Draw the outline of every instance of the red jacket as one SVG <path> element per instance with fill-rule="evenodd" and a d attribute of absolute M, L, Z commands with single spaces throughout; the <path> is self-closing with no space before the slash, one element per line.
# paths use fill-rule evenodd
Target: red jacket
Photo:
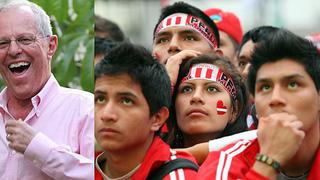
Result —
<path fill-rule="evenodd" d="M 253 163 L 254 165 L 256 155 L 259 151 L 259 145 L 257 139 L 255 139 L 250 141 L 246 140 L 241 140 L 236 143 L 227 146 L 219 151 L 214 151 L 210 153 L 205 161 L 200 168 L 198 174 L 198 179 L 211 179 L 215 178 L 217 180 L 234 180 L 238 179 L 255 180 L 269 180 L 252 169 Z M 320 169 L 319 171 L 320 163 L 320 152 L 319 148 L 318 148 L 315 160 L 313 164 L 310 172 L 307 179 L 310 180 L 320 180 Z"/>
<path fill-rule="evenodd" d="M 185 152 L 178 152 L 173 150 L 164 142 L 158 137 L 155 137 L 151 145 L 144 158 L 143 162 L 142 162 L 140 167 L 136 172 L 131 178 L 131 180 L 142 180 L 146 179 L 151 172 L 155 170 L 159 167 L 165 162 L 177 158 L 185 158 L 190 160 L 196 163 L 195 159 L 189 154 Z M 196 173 L 195 171 L 188 169 L 177 169 L 166 176 L 165 175 L 164 180 L 169 180 L 173 179 L 176 180 L 184 179 L 188 180 L 188 179 L 192 180 L 196 178 L 197 171 Z M 101 174 L 96 174 L 95 177 L 97 177 L 101 178 Z M 96 173 L 100 173 L 97 170 Z"/>

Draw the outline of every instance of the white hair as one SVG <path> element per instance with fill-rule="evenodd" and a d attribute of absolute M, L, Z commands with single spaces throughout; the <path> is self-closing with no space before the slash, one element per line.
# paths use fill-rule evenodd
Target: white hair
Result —
<path fill-rule="evenodd" d="M 37 19 L 36 23 L 37 23 L 39 33 L 43 36 L 53 35 L 52 34 L 52 27 L 50 23 L 50 19 L 46 12 L 43 9 L 43 8 L 36 4 L 32 2 L 25 0 L 12 0 L 8 2 L 3 3 L 5 4 L 0 4 L 0 13 L 9 9 L 16 6 L 29 6 L 32 11 Z"/>

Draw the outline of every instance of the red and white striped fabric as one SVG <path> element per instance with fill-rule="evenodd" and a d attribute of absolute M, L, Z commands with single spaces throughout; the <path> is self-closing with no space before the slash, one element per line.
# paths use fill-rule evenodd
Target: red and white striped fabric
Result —
<path fill-rule="evenodd" d="M 195 64 L 191 67 L 187 76 L 182 79 L 182 82 L 188 81 L 190 80 L 203 79 L 212 81 L 217 82 L 223 85 L 228 93 L 232 96 L 233 99 L 236 99 L 236 89 L 232 79 L 225 74 L 223 72 L 220 68 L 212 64 L 204 63 L 198 63 L 200 64 Z"/>
<path fill-rule="evenodd" d="M 176 13 L 178 14 L 174 14 L 170 16 L 169 16 L 163 20 L 162 29 L 163 29 L 170 26 L 186 26 L 189 21 L 191 16 L 189 16 L 186 14 L 180 13 Z"/>
<path fill-rule="evenodd" d="M 204 63 L 200 64 L 196 64 L 191 67 L 187 76 L 185 80 L 184 81 L 188 80 L 203 79 L 209 80 L 213 81 L 218 82 L 218 77 L 220 77 L 222 72 L 221 69 L 216 66 L 212 64 L 207 64 Z"/>
<path fill-rule="evenodd" d="M 201 166 L 199 170 L 197 175 L 197 179 L 206 180 L 210 180 L 214 179 L 219 180 L 268 180 L 269 178 L 262 175 L 255 171 L 253 168 L 255 161 L 256 154 L 260 152 L 260 147 L 257 139 L 252 140 L 241 140 L 235 143 L 229 145 L 218 151 L 214 151 L 210 152 L 205 161 Z M 316 180 L 320 179 L 320 173 L 319 169 L 320 165 L 320 148 L 318 148 L 316 153 L 314 159 L 313 163 L 308 175 L 307 180 Z"/>
<path fill-rule="evenodd" d="M 210 152 L 205 161 L 200 167 L 197 175 L 198 179 L 207 180 L 205 179 L 228 180 L 232 180 L 245 179 L 245 172 L 249 171 L 255 160 L 256 153 L 258 152 L 258 146 L 254 145 L 253 147 L 252 145 L 257 143 L 255 138 L 252 140 L 241 140 L 226 146 L 220 150 Z"/>
<path fill-rule="evenodd" d="M 169 27 L 175 27 L 179 26 L 184 27 L 188 27 L 200 33 L 208 42 L 213 48 L 217 48 L 217 43 L 216 36 L 211 28 L 199 18 L 194 16 L 182 13 L 176 13 L 166 17 L 162 22 L 161 21 L 157 27 L 154 35 L 158 34 L 160 32 Z"/>

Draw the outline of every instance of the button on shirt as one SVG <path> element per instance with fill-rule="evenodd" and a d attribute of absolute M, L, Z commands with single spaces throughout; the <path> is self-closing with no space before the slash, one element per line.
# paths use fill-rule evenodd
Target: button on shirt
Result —
<path fill-rule="evenodd" d="M 6 139 L 5 125 L 6 121 L 14 120 L 13 116 L 9 113 L 7 106 L 7 97 L 6 95 L 7 89 L 3 90 L 0 95 L 0 180 L 40 180 L 57 179 L 61 180 L 66 179 L 83 179 L 88 180 L 93 179 L 93 158 L 94 154 L 93 121 L 94 112 L 93 111 L 94 105 L 93 94 L 78 90 L 61 87 L 52 74 L 49 79 L 41 91 L 31 99 L 33 108 L 24 121 L 37 131 L 36 135 L 28 146 L 24 154 L 19 153 L 8 147 L 8 142 Z"/>

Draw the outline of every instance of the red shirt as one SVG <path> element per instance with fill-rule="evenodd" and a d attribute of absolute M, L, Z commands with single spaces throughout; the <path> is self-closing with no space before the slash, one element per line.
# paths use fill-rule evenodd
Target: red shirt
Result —
<path fill-rule="evenodd" d="M 200 168 L 198 174 L 198 179 L 213 179 L 213 178 L 225 180 L 239 179 L 256 180 L 269 180 L 266 177 L 261 175 L 252 169 L 255 160 L 256 154 L 260 151 L 259 145 L 257 139 L 255 139 L 250 141 L 246 140 L 241 140 L 233 144 L 231 144 L 219 151 L 214 151 L 210 153 L 205 161 Z M 320 165 L 320 151 L 318 147 L 316 158 L 314 162 L 307 178 L 309 180 L 316 180 L 320 179 L 320 173 L 319 169 Z"/>
<path fill-rule="evenodd" d="M 131 180 L 142 180 L 147 178 L 149 174 L 155 170 L 163 164 L 164 162 L 178 158 L 185 158 L 190 160 L 196 163 L 195 159 L 189 154 L 185 152 L 180 152 L 172 150 L 169 146 L 158 137 L 155 137 L 141 164 L 140 168 L 135 172 L 131 178 Z M 164 180 L 169 180 L 173 179 L 177 180 L 184 179 L 188 180 L 188 179 L 192 180 L 196 178 L 196 176 L 197 172 L 193 170 L 187 169 L 177 169 L 164 177 Z M 95 179 L 97 180 L 98 176 L 102 179 L 101 175 L 97 170 L 96 172 Z"/>
<path fill-rule="evenodd" d="M 94 179 L 97 180 L 103 180 L 103 178 L 101 174 L 99 172 L 96 166 L 94 166 L 94 172 L 95 170 L 94 174 L 95 172 L 94 177 Z M 101 152 L 101 151 L 99 152 L 95 152 L 95 159 L 96 161 L 96 157 L 103 152 Z"/>

